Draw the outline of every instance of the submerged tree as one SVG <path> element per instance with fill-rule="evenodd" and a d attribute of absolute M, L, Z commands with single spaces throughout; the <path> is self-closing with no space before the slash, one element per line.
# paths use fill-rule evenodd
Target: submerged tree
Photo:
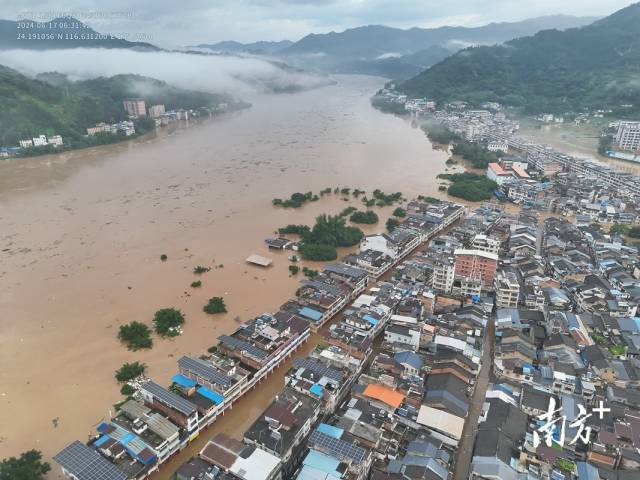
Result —
<path fill-rule="evenodd" d="M 42 462 L 42 455 L 40 451 L 34 449 L 23 453 L 18 457 L 10 457 L 0 461 L 0 480 L 41 480 L 51 469 L 50 465 L 46 462 Z"/>
<path fill-rule="evenodd" d="M 155 326 L 156 333 L 162 336 L 176 336 L 179 334 L 177 329 L 185 322 L 184 315 L 179 310 L 172 308 L 167 308 L 156 311 L 153 321 Z"/>
<path fill-rule="evenodd" d="M 146 370 L 146 365 L 143 363 L 137 362 L 127 363 L 123 364 L 122 367 L 115 372 L 115 377 L 117 381 L 123 383 L 134 379 L 144 374 Z"/>
<path fill-rule="evenodd" d="M 227 311 L 226 306 L 222 297 L 212 297 L 208 302 L 203 308 L 204 312 L 209 314 L 226 313 Z"/>
<path fill-rule="evenodd" d="M 141 349 L 152 348 L 151 330 L 148 326 L 140 322 L 133 321 L 128 324 L 121 325 L 118 334 L 118 339 L 125 344 L 129 350 L 135 351 Z"/>

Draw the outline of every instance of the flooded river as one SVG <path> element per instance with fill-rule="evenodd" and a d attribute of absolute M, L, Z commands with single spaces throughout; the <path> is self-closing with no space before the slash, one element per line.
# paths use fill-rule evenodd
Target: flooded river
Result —
<path fill-rule="evenodd" d="M 113 375 L 124 361 L 146 362 L 150 376 L 167 385 L 181 354 L 198 355 L 249 317 L 273 310 L 294 294 L 298 279 L 289 277 L 286 254 L 268 252 L 262 240 L 287 223 L 310 223 L 320 212 L 336 213 L 350 204 L 333 195 L 293 211 L 271 206 L 273 197 L 288 197 L 291 193 L 339 186 L 358 187 L 364 190 L 402 191 L 406 195 L 437 195 L 436 175 L 445 170 L 446 153 L 432 149 L 426 137 L 407 120 L 376 112 L 368 99 L 384 82 L 380 78 L 340 75 L 337 84 L 310 92 L 254 98 L 250 109 L 202 124 L 118 145 L 31 159 L 0 161 L 0 458 L 32 448 L 41 449 L 47 459 L 75 438 L 86 440 L 121 396 Z M 135 320 L 150 324 L 154 311 L 164 307 L 177 307 L 187 314 L 184 335 L 172 340 L 155 339 L 152 351 L 129 352 L 115 339 L 119 325 Z M 281 368 L 276 380 L 245 398 L 216 427 L 240 435 L 282 385 Z M 211 296 L 224 296 L 230 313 L 220 316 L 207 316 L 201 309 Z M 253 252 L 274 258 L 274 266 L 267 270 L 246 265 L 244 259 Z M 195 265 L 218 266 L 200 277 L 202 289 L 190 289 Z M 383 230 L 383 222 L 367 231 Z M 159 260 L 161 253 L 168 256 L 166 263 Z M 50 478 L 58 478 L 56 465 Z"/>

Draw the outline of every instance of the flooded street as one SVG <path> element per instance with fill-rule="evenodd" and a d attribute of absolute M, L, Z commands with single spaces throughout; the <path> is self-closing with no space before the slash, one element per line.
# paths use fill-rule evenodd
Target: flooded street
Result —
<path fill-rule="evenodd" d="M 150 376 L 165 386 L 176 370 L 176 360 L 183 354 L 198 355 L 250 317 L 275 309 L 294 294 L 299 278 L 289 278 L 287 253 L 269 252 L 263 242 L 278 227 L 291 223 L 311 223 L 319 213 L 337 213 L 350 204 L 334 194 L 295 210 L 272 207 L 273 197 L 288 198 L 292 193 L 341 186 L 367 190 L 402 191 L 406 196 L 438 194 L 436 175 L 445 170 L 446 152 L 433 150 L 425 135 L 406 120 L 372 110 L 368 98 L 385 83 L 381 78 L 341 75 L 336 85 L 302 93 L 254 98 L 250 109 L 189 128 L 104 148 L 20 160 L 0 161 L 0 458 L 32 448 L 41 449 L 47 459 L 75 438 L 85 441 L 121 396 L 113 375 L 124 361 L 146 362 Z M 129 352 L 115 338 L 120 325 L 136 320 L 150 324 L 155 310 L 174 306 L 187 314 L 183 335 L 170 341 L 155 337 L 152 351 Z M 236 405 L 242 415 L 225 416 L 218 424 L 224 431 L 241 433 L 266 405 L 282 383 L 280 378 L 276 385 L 253 393 Z M 229 314 L 208 317 L 201 309 L 211 296 L 224 296 Z M 266 270 L 247 265 L 243 260 L 253 252 L 274 258 L 274 265 Z M 196 264 L 213 267 L 201 277 L 203 288 L 191 289 Z M 366 231 L 383 230 L 382 216 L 380 224 Z M 50 478 L 59 478 L 55 464 Z"/>

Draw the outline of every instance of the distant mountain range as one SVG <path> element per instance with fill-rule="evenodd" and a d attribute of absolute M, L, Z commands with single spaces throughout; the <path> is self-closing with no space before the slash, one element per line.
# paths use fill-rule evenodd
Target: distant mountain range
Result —
<path fill-rule="evenodd" d="M 281 41 L 261 41 L 250 43 L 242 43 L 234 41 L 225 41 L 213 44 L 201 44 L 192 46 L 187 48 L 193 48 L 208 49 L 215 52 L 232 53 L 246 53 L 260 55 L 272 55 L 292 45 L 294 42 L 287 40 Z"/>
<path fill-rule="evenodd" d="M 31 49 L 40 50 L 87 47 L 106 48 L 133 48 L 143 50 L 160 50 L 156 46 L 143 42 L 131 42 L 124 39 L 115 38 L 99 33 L 87 25 L 72 17 L 60 17 L 47 22 L 37 22 L 29 20 L 14 21 L 8 20 L 0 20 L 0 50 L 15 49 Z"/>
<path fill-rule="evenodd" d="M 633 105 L 636 111 L 640 111 L 640 3 L 636 3 L 590 25 L 564 31 L 546 30 L 529 37 L 514 39 L 502 45 L 470 48 L 461 51 L 401 84 L 398 88 L 411 96 L 432 98 L 442 101 L 460 100 L 472 102 L 497 101 L 510 105 L 523 107 L 529 112 L 553 112 L 578 111 L 584 108 L 596 108 L 607 107 L 620 110 L 621 105 Z"/>
<path fill-rule="evenodd" d="M 457 51 L 470 45 L 490 45 L 533 34 L 541 30 L 553 28 L 562 29 L 580 26 L 593 22 L 594 18 L 556 15 L 536 18 L 510 23 L 494 23 L 480 27 L 468 28 L 464 27 L 414 28 L 405 30 L 377 25 L 354 28 L 339 33 L 311 34 L 296 42 L 286 40 L 274 42 L 264 41 L 245 43 L 230 41 L 186 47 L 192 54 L 195 47 L 200 52 L 220 53 L 233 55 L 246 54 L 278 57 L 282 61 L 301 69 L 313 69 L 329 72 L 370 74 L 384 76 L 395 79 L 407 79 L 443 60 Z M 0 50 L 17 48 L 42 50 L 79 47 L 122 48 L 156 51 L 161 49 L 149 43 L 130 41 L 118 38 L 108 38 L 74 18 L 55 18 L 49 22 L 41 22 L 0 20 Z M 19 28 L 26 23 L 33 28 Z M 28 38 L 34 34 L 40 38 Z"/>
<path fill-rule="evenodd" d="M 594 21 L 594 17 L 575 17 L 558 15 L 535 18 L 511 23 L 492 23 L 484 26 L 469 28 L 465 27 L 413 28 L 406 30 L 377 25 L 360 27 L 346 30 L 340 33 L 333 32 L 326 34 L 311 34 L 275 53 L 291 63 L 307 68 L 314 67 L 333 72 L 354 73 L 367 73 L 387 76 L 393 78 L 407 78 L 414 75 L 463 48 L 473 45 L 489 45 L 501 43 L 516 38 L 534 34 L 542 30 L 553 28 L 564 29 L 586 25 Z"/>

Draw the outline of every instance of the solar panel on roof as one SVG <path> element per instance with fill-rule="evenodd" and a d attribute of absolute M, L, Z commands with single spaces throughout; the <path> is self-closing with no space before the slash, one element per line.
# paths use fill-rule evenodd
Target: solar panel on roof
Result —
<path fill-rule="evenodd" d="M 67 471 L 74 475 L 79 480 L 127 480 L 127 475 L 94 450 L 79 441 L 75 441 L 52 458 Z"/>
<path fill-rule="evenodd" d="M 330 264 L 325 266 L 325 270 L 333 273 L 360 278 L 364 277 L 367 274 L 364 270 L 341 263 L 334 264 Z"/>
<path fill-rule="evenodd" d="M 142 388 L 151 394 L 156 398 L 179 412 L 187 416 L 193 414 L 196 410 L 196 406 L 178 395 L 162 387 L 154 382 L 150 381 L 149 382 L 142 384 Z"/>
<path fill-rule="evenodd" d="M 321 363 L 307 358 L 296 358 L 294 361 L 294 365 L 299 368 L 302 367 L 310 370 L 318 375 L 327 377 L 340 383 L 343 379 L 343 376 L 341 372 L 332 368 L 328 367 Z"/>
<path fill-rule="evenodd" d="M 363 462 L 367 454 L 366 450 L 343 440 L 325 434 L 317 430 L 315 430 L 311 435 L 309 439 L 309 445 L 319 447 L 320 449 L 324 449 L 339 459 L 349 459 L 355 462 Z"/>
<path fill-rule="evenodd" d="M 240 350 L 245 351 L 250 355 L 257 358 L 262 359 L 266 358 L 268 355 L 268 353 L 256 347 L 250 343 L 227 335 L 223 335 L 218 338 L 221 342 L 226 344 L 232 347 Z"/>
<path fill-rule="evenodd" d="M 321 291 L 325 291 L 337 297 L 340 297 L 345 295 L 344 291 L 341 287 L 327 283 L 319 281 L 304 281 L 301 283 L 305 286 L 311 287 Z"/>
<path fill-rule="evenodd" d="M 224 387 L 229 387 L 231 384 L 231 380 L 225 375 L 216 370 L 205 362 L 199 359 L 183 356 L 178 362 L 179 366 L 194 373 L 200 377 L 205 379 L 210 382 L 220 385 Z"/>

